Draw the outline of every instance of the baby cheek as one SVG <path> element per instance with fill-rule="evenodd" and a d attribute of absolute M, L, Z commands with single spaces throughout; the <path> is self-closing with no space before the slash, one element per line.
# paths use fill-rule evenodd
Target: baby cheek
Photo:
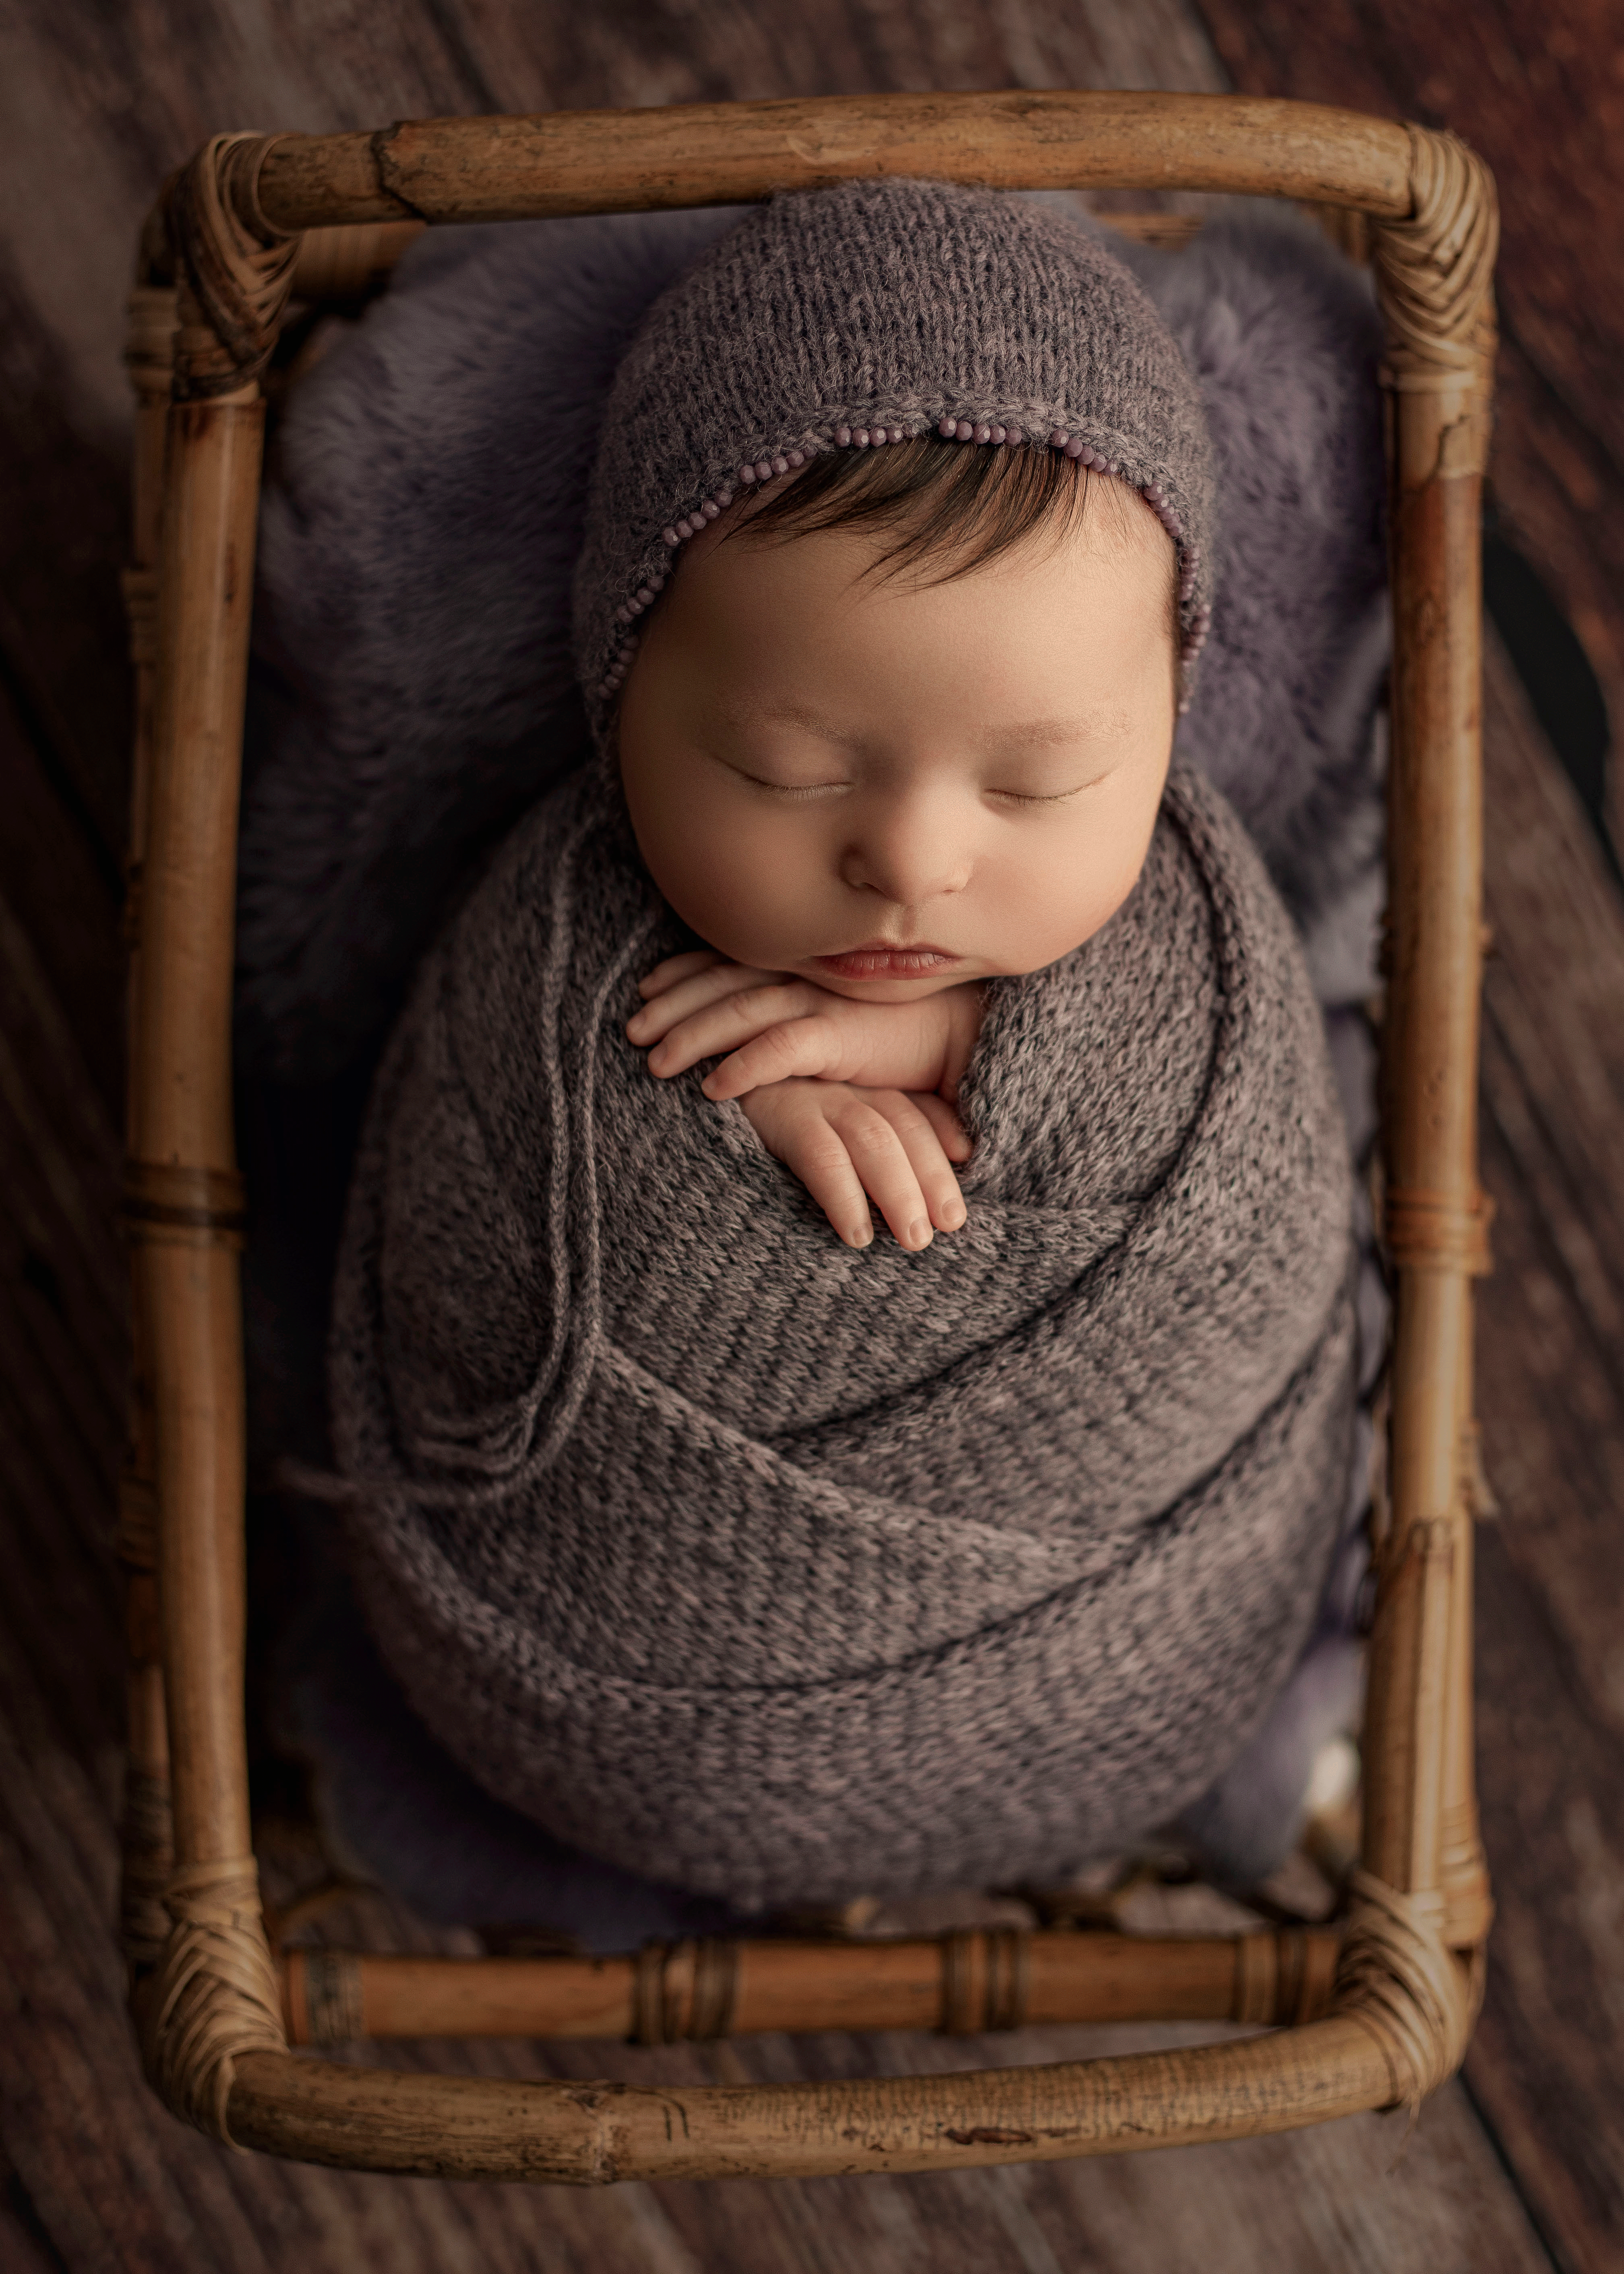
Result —
<path fill-rule="evenodd" d="M 708 817 L 690 810 L 686 817 L 673 813 L 665 877 L 655 869 L 655 880 L 679 915 L 710 945 L 734 960 L 777 969 L 822 948 L 828 919 L 821 914 L 816 849 L 804 841 L 811 832 L 784 826 L 780 817 L 731 811 Z"/>
<path fill-rule="evenodd" d="M 1019 951 L 1019 960 L 1009 963 L 1011 969 L 1036 970 L 1071 953 L 1103 926 L 1131 892 L 1143 866 L 1146 848 L 1132 837 L 1111 832 L 1068 830 L 1050 836 L 1033 859 L 1002 879 L 1000 921 L 1011 951 Z M 993 956 L 1001 962 L 1004 955 L 995 944 Z"/>

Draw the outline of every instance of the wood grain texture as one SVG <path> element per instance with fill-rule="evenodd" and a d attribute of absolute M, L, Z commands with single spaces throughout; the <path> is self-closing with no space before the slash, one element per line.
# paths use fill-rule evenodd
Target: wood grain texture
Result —
<path fill-rule="evenodd" d="M 360 16 L 304 0 L 292 14 L 246 0 L 228 16 L 191 0 L 92 14 L 85 0 L 16 0 L 0 21 L 0 665 L 26 698 L 26 732 L 4 757 L 7 784 L 33 778 L 62 831 L 79 832 L 78 869 L 42 833 L 37 873 L 12 875 L 11 893 L 51 1050 L 38 1059 L 0 1165 L 47 1237 L 54 1282 L 10 1246 L 0 1309 L 0 2125 L 9 2155 L 0 2251 L 20 2235 L 56 2268 L 350 2270 L 1522 2269 L 1546 2263 L 1466 2102 L 1453 2090 L 1425 2109 L 1406 2147 L 1403 2120 L 1357 2119 L 1297 2138 L 1191 2150 L 1177 2157 L 916 2179 L 636 2187 L 586 2197 L 377 2180 L 229 2157 L 171 2122 L 135 2071 L 112 1962 L 119 1639 L 111 1569 L 109 1482 L 117 1455 L 123 1261 L 112 1233 L 117 1002 L 98 1012 L 95 972 L 115 960 L 115 871 L 128 747 L 117 569 L 124 558 L 127 398 L 118 356 L 134 220 L 165 173 L 217 126 L 337 131 L 399 116 L 908 87 L 1167 86 L 1218 90 L 1226 83 L 1199 19 L 1182 0 L 634 0 L 605 10 L 388 0 Z M 1563 2097 L 1566 2016 L 1597 2036 L 1594 1972 L 1560 1979 L 1538 1931 L 1583 1845 L 1541 1847 L 1563 1811 L 1536 1803 L 1548 1780 L 1605 1827 L 1617 1744 L 1610 1721 L 1594 1744 L 1571 1743 L 1569 1637 L 1588 1569 L 1563 1548 L 1564 1512 L 1586 1504 L 1605 1547 L 1605 1461 L 1585 1502 L 1562 1464 L 1589 1460 L 1559 1427 L 1501 1439 L 1522 1444 L 1528 1497 L 1550 1532 L 1544 1562 L 1568 1622 L 1539 1644 L 1540 1610 L 1520 1569 L 1481 1702 L 1485 1796 L 1527 1784 L 1508 1827 L 1491 1826 L 1507 1935 L 1520 1918 L 1532 1988 L 1513 2011 L 1525 2133 L 1493 2104 L 1541 2203 L 1604 2187 L 1618 2151 L 1582 2140 L 1590 2112 L 1578 2087 Z M 959 2050 L 935 2040 L 863 2047 L 764 2042 L 553 2061 L 558 2072 L 697 2082 L 957 2062 Z M 1536 1356 L 1577 1313 L 1567 1263 L 1538 1283 L 1497 1347 L 1484 1308 L 1486 1404 L 1539 1415 Z M 1538 832 L 1526 850 L 1530 891 L 1559 901 L 1568 888 L 1560 842 Z M 1031 2048 L 1032 2058 L 1117 2049 L 1122 2040 L 1081 2033 Z M 542 2073 L 530 2048 L 486 2048 L 491 2074 Z M 1536 1023 L 1574 981 L 1530 972 Z M 1592 1874 L 1575 1921 L 1605 1925 L 1607 1881 Z M 1590 1122 L 1584 1161 L 1611 1140 L 1605 1120 Z M 1583 1084 L 1573 1118 L 1611 1110 Z M 1330 100 L 1363 98 L 1345 71 Z M 69 1117 L 101 1111 L 100 1138 Z"/>
<path fill-rule="evenodd" d="M 1624 245 L 1617 223 L 1624 193 L 1624 31 L 1613 0 L 1504 0 L 1469 12 L 1449 0 L 1195 0 L 1235 84 L 1248 92 L 1339 102 L 1456 130 L 1481 153 L 1498 177 L 1504 224 L 1499 283 L 1502 330 L 1492 483 L 1511 531 L 1560 599 L 1602 681 L 1617 735 L 1624 727 L 1624 409 L 1617 376 L 1624 351 Z M 1614 840 L 1624 843 L 1624 821 L 1614 768 Z"/>
<path fill-rule="evenodd" d="M 350 2038 L 485 2037 L 635 2040 L 643 2044 L 828 2029 L 1004 2031 L 1019 2020 L 1038 2024 L 1155 2019 L 1288 2022 L 1316 2017 L 1327 2008 L 1340 1935 L 1327 1929 L 1163 1941 L 1101 1931 L 1002 1935 L 994 1949 L 981 1938 L 804 1941 L 764 1938 L 722 1945 L 679 1945 L 665 1955 L 653 1995 L 639 1995 L 640 1962 L 632 1958 L 423 1957 L 293 1947 L 281 1961 L 289 2039 L 295 2045 L 342 2043 Z M 1018 1977 L 1019 2012 L 1005 2002 Z"/>
<path fill-rule="evenodd" d="M 1503 1516 L 1480 1531 L 1478 1731 L 1485 1828 L 1499 1907 L 1487 2004 L 1469 2064 L 1469 2077 L 1565 2266 L 1599 2274 L 1624 2260 L 1624 912 L 1572 792 L 1553 765 L 1502 659 L 1492 650 L 1486 759 L 1488 808 L 1487 910 L 1498 945 L 1485 975 L 1484 1109 L 1485 1178 L 1498 1203 L 1496 1271 L 1479 1305 L 1484 1452 Z"/>
<path fill-rule="evenodd" d="M 125 820 L 124 783 L 129 734 L 127 674 L 109 667 L 124 645 L 117 580 L 126 523 L 125 461 L 117 435 L 91 430 L 75 415 L 79 378 L 70 342 L 51 333 L 27 292 L 15 247 L 0 243 L 0 684 L 32 743 L 49 790 L 83 842 L 80 861 L 94 885 L 84 915 L 105 933 L 110 920 L 96 902 L 117 902 Z M 116 1055 L 117 1017 L 102 1007 L 97 1056 Z"/>
<path fill-rule="evenodd" d="M 1480 493 L 1489 405 L 1494 197 L 1480 166 L 1437 138 L 1417 135 L 1414 221 L 1370 232 L 1394 388 L 1387 410 L 1389 549 L 1394 624 L 1384 943 L 1387 981 L 1382 1043 L 1383 1229 L 1394 1278 L 1387 1529 L 1376 1543 L 1377 1600 L 1367 1662 L 1363 1866 L 1389 1886 L 1436 1894 L 1449 1945 L 1480 1945 L 1488 1924 L 1488 1894 L 1477 1830 L 1470 1742 L 1471 1515 L 1462 1451 L 1472 1413 L 1472 1274 L 1483 1267 L 1476 1132 L 1482 922 Z M 1456 169 L 1455 193 L 1433 210 L 1427 187 Z M 1455 271 L 1443 248 L 1476 244 L 1476 259 Z"/>
<path fill-rule="evenodd" d="M 732 201 L 873 175 L 909 174 L 1004 187 L 1281 195 L 1402 219 L 1410 212 L 1410 140 L 1401 127 L 1350 110 L 1166 93 L 895 94 L 753 105 L 707 105 L 410 122 L 358 135 L 270 138 L 255 170 L 258 208 L 274 230 L 409 220 L 477 222 Z"/>

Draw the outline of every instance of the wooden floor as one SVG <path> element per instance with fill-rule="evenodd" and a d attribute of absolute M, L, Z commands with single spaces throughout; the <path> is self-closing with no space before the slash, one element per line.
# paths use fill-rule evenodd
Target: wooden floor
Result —
<path fill-rule="evenodd" d="M 411 114 L 910 87 L 1144 86 L 1299 92 L 1447 117 L 1485 147 L 1518 214 L 1502 282 L 1516 343 L 1500 457 L 1501 497 L 1608 677 L 1619 572 L 1617 393 L 1605 350 L 1624 296 L 1599 289 L 1621 256 L 1585 200 L 1554 195 L 1590 145 L 1560 121 L 1592 87 L 1598 119 L 1624 96 L 1600 0 L 1503 0 L 1493 9 L 1346 0 L 649 0 L 583 10 L 550 0 L 392 0 L 355 11 L 331 0 L 154 1 L 116 11 L 79 0 L 10 0 L 0 37 L 0 2274 L 580 2270 L 586 2274 L 845 2274 L 853 2269 L 1121 2274 L 1356 2269 L 1387 2274 L 1613 2273 L 1624 2262 L 1624 908 L 1568 787 L 1499 651 L 1488 670 L 1489 912 L 1498 945 L 1485 990 L 1485 1147 L 1500 1263 L 1481 1302 L 1483 1433 L 1501 1516 L 1480 1532 L 1480 1781 L 1500 1907 L 1487 2007 L 1465 2075 L 1421 2112 L 1213 2150 L 944 2178 L 528 2192 L 340 2176 L 226 2154 L 174 2124 L 144 2092 L 124 2023 L 111 1928 L 122 1693 L 109 1510 L 121 1438 L 124 1269 L 113 1227 L 120 1105 L 118 888 L 127 719 L 119 607 L 127 420 L 117 346 L 135 227 L 165 171 L 219 126 L 363 126 Z M 651 2055 L 593 2049 L 555 2062 L 558 2073 L 778 2077 L 965 2059 L 939 2041 L 771 2041 Z M 1001 2058 L 1043 2059 L 1106 2042 L 1079 2032 L 999 2045 Z M 1595 321 L 1560 286 L 1583 267 Z M 486 2057 L 515 2071 L 541 2063 L 524 2047 Z"/>

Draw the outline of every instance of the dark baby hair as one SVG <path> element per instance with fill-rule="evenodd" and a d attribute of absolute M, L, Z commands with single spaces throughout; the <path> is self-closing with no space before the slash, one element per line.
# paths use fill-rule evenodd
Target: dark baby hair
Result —
<path fill-rule="evenodd" d="M 796 536 L 846 529 L 868 531 L 886 540 L 869 573 L 887 576 L 926 570 L 928 582 L 947 583 L 982 568 L 1047 528 L 1057 537 L 1102 506 L 1125 538 L 1135 509 L 1119 480 L 1094 473 L 1064 453 L 1049 448 L 970 446 L 929 434 L 879 450 L 838 449 L 817 455 L 796 478 L 767 494 L 733 534 L 755 541 L 786 541 Z M 1175 699 L 1180 693 L 1180 574 L 1177 549 L 1169 543 L 1167 629 L 1175 665 Z"/>

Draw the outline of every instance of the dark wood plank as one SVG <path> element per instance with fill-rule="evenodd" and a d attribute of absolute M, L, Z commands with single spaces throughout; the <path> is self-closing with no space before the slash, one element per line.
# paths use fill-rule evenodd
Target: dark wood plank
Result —
<path fill-rule="evenodd" d="M 106 1120 L 114 1126 L 122 1116 L 124 953 L 120 938 L 121 885 L 98 854 L 94 835 L 56 774 L 55 778 L 16 705 L 0 690 L 0 779 L 5 784 L 5 826 L 0 833 L 0 892 L 57 995 Z"/>
<path fill-rule="evenodd" d="M 19 1163 L 26 1158 L 30 1185 L 9 1186 L 11 1207 L 3 1236 L 20 1277 L 73 1339 L 87 1390 L 123 1410 L 118 1389 L 124 1353 L 122 1249 L 114 1219 L 121 1177 L 121 1150 L 114 1115 L 92 1075 L 71 1018 L 40 952 L 7 899 L 0 892 L 0 1112 Z"/>
<path fill-rule="evenodd" d="M 88 426 L 69 342 L 51 335 L 26 290 L 13 248 L 0 242 L 0 685 L 71 828 L 84 840 L 79 859 L 91 870 L 99 896 L 117 901 L 125 823 L 124 785 L 130 712 L 118 573 L 126 554 L 126 460 L 121 435 Z"/>
<path fill-rule="evenodd" d="M 1624 244 L 1616 223 L 1624 192 L 1620 20 L 1611 0 L 1505 0 L 1468 11 L 1453 0 L 1195 0 L 1235 84 L 1242 91 L 1335 102 L 1455 129 L 1477 148 L 1497 174 L 1504 233 L 1498 282 L 1503 335 L 1492 480 L 1510 531 L 1562 603 L 1598 673 L 1616 732 L 1624 719 L 1624 412 L 1616 377 L 1624 351 Z M 1615 841 L 1624 843 L 1624 812 L 1615 772 L 1613 811 Z"/>
<path fill-rule="evenodd" d="M 1599 2274 L 1624 2257 L 1624 1153 L 1617 1138 L 1624 1106 L 1624 915 L 1569 788 L 1550 762 L 1502 662 L 1491 654 L 1487 752 L 1489 836 L 1487 903 L 1498 945 L 1485 983 L 1484 1121 L 1485 1179 L 1497 1203 L 1496 1269 L 1478 1304 L 1485 1460 L 1504 1515 L 1480 1532 L 1478 1714 L 1485 1828 L 1499 1901 L 1487 2006 L 1468 2068 L 1471 2082 L 1564 2266 Z"/>
<path fill-rule="evenodd" d="M 171 2122 L 144 2090 L 124 2021 L 112 1938 L 119 1645 L 108 1548 L 121 1370 L 122 1263 L 109 1227 L 116 1172 L 116 1016 L 109 1013 L 126 703 L 116 582 L 123 546 L 122 297 L 136 221 L 165 171 L 214 128 L 235 122 L 324 129 L 442 111 L 931 86 L 1224 84 L 1198 16 L 1180 0 L 1128 9 L 1118 0 L 815 0 L 680 9 L 634 0 L 606 15 L 485 0 L 392 0 L 357 17 L 311 0 L 294 22 L 252 0 L 227 19 L 187 0 L 120 13 L 19 0 L 8 20 L 9 127 L 0 149 L 0 641 L 18 731 L 0 763 L 26 792 L 30 852 L 0 870 L 15 922 L 0 937 L 0 1040 L 19 1072 L 0 1105 L 0 1155 L 19 1236 L 0 1299 L 0 1477 L 5 1484 L 0 1623 L 0 2084 L 15 2182 L 3 2216 L 47 2263 L 125 2269 L 550 2270 L 970 2269 L 1311 2266 L 1522 2270 L 1545 2263 L 1515 2195 L 1458 2090 L 1432 2102 L 1406 2147 L 1402 2121 L 1370 2119 L 1283 2140 L 1163 2157 L 943 2179 L 625 2190 L 593 2196 L 381 2181 L 230 2157 Z M 942 2043 L 777 2043 L 647 2055 L 576 2047 L 553 2058 L 559 2074 L 817 2075 L 841 2063 L 948 2066 L 966 2054 Z M 1492 2099 L 1509 2061 L 1541 2059 L 1542 2008 L 1497 1989 L 1477 2085 L 1503 2137 L 1553 2202 L 1566 2187 L 1594 2222 L 1595 2175 L 1570 2174 L 1535 2092 Z M 1549 1896 L 1541 1820 L 1521 1867 L 1490 1811 L 1506 1894 L 1507 1984 Z M 1508 1615 L 1493 1666 L 1500 1695 L 1546 1696 L 1529 1620 Z M 1578 1761 L 1563 1792 L 1611 1835 L 1611 1773 L 1603 1757 Z M 1485 1706 L 1485 1785 L 1508 1790 L 1526 1732 L 1500 1727 Z M 1558 1598 L 1568 1560 L 1557 1533 L 1514 1586 Z M 534 2048 L 492 2046 L 460 2058 L 500 2074 L 544 2066 Z M 1530 1397 L 1515 1334 L 1485 1360 Z M 1017 2046 L 1022 2059 L 1100 2047 L 1097 2034 Z M 1604 1911 L 1596 1897 L 1562 1915 L 1581 1941 Z M 1537 1444 L 1529 1454 L 1534 1487 L 1560 1473 Z M 1574 1646 L 1559 1622 L 1553 1662 Z"/>

